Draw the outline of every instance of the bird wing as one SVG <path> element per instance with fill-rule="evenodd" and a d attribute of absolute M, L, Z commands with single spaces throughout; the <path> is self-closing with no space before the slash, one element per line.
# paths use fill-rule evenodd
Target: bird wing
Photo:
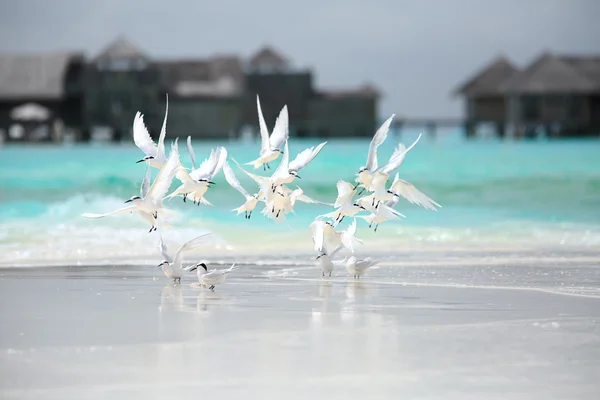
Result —
<path fill-rule="evenodd" d="M 166 160 L 164 143 L 166 135 L 166 127 L 168 112 L 168 94 L 166 94 L 166 108 L 163 123 L 159 137 L 157 151 L 157 157 L 161 160 Z"/>
<path fill-rule="evenodd" d="M 298 172 L 304 168 L 316 157 L 327 142 L 322 142 L 324 143 L 319 144 L 316 148 L 312 147 L 306 149 L 297 155 L 295 159 L 289 163 L 289 171 L 294 171 Z"/>
<path fill-rule="evenodd" d="M 329 255 L 330 259 L 334 259 L 333 258 L 342 248 L 344 248 L 343 244 L 339 244 Z"/>
<path fill-rule="evenodd" d="M 392 186 L 391 190 L 396 193 L 403 197 L 411 203 L 424 207 L 426 209 L 436 211 L 436 206 L 442 208 L 439 204 L 417 189 L 414 185 L 406 181 L 397 178 Z"/>
<path fill-rule="evenodd" d="M 388 162 L 383 166 L 377 169 L 389 175 L 398 169 L 401 165 L 405 158 L 407 153 L 416 145 L 423 134 L 419 134 L 416 140 L 407 148 L 402 144 L 399 144 Z"/>
<path fill-rule="evenodd" d="M 203 161 L 203 162 L 199 168 L 191 172 L 190 175 L 194 180 L 206 179 L 210 181 L 219 171 L 222 167 L 227 157 L 227 150 L 223 147 L 218 147 L 215 151 L 211 151 L 210 157 Z"/>
<path fill-rule="evenodd" d="M 195 155 L 192 144 L 191 140 L 191 136 L 188 136 L 187 141 L 187 147 L 190 159 L 191 159 L 193 169 L 197 169 Z"/>
<path fill-rule="evenodd" d="M 371 258 L 367 258 L 363 260 L 357 260 L 355 264 L 357 269 L 359 270 L 363 270 L 363 271 L 377 264 L 379 261 L 372 260 Z"/>
<path fill-rule="evenodd" d="M 346 230 L 341 233 L 341 239 L 342 245 L 352 253 L 354 253 L 355 248 L 362 244 L 362 241 L 354 236 L 356 232 L 356 219 L 353 219 L 352 223 Z"/>
<path fill-rule="evenodd" d="M 173 260 L 168 253 L 168 249 L 166 245 L 163 240 L 162 235 L 160 235 L 159 247 L 160 251 L 164 258 L 164 260 L 168 261 L 169 263 L 173 263 Z"/>
<path fill-rule="evenodd" d="M 395 114 L 392 114 L 380 127 L 376 132 L 369 146 L 369 151 L 366 166 L 367 170 L 372 171 L 378 168 L 377 156 L 377 151 L 379 146 L 386 140 L 389 130 L 390 126 Z"/>
<path fill-rule="evenodd" d="M 406 218 L 404 215 L 385 204 L 380 204 L 377 208 L 376 213 L 375 213 L 377 218 L 382 218 L 386 220 L 396 220 L 400 218 L 398 217 Z"/>
<path fill-rule="evenodd" d="M 287 105 L 284 105 L 275 123 L 273 130 L 269 139 L 270 149 L 273 150 L 280 149 L 282 145 L 286 142 L 289 136 L 289 121 Z M 284 152 L 287 153 L 287 150 Z"/>
<path fill-rule="evenodd" d="M 289 152 L 288 143 L 286 140 L 284 148 L 284 152 L 281 158 L 280 164 L 273 174 L 271 178 L 273 180 L 289 175 Z"/>
<path fill-rule="evenodd" d="M 218 155 L 218 159 L 217 164 L 216 164 L 214 169 L 213 169 L 209 179 L 212 180 L 218 173 L 222 168 L 227 158 L 227 151 L 225 147 L 220 147 Z"/>
<path fill-rule="evenodd" d="M 162 200 L 165 196 L 171 185 L 172 181 L 180 166 L 179 152 L 177 143 L 178 139 L 176 138 L 167 161 L 156 177 L 149 190 L 144 200 L 148 199 L 156 206 L 162 205 Z"/>
<path fill-rule="evenodd" d="M 295 196 L 296 200 L 306 203 L 311 204 L 318 204 L 333 207 L 333 204 L 319 201 L 311 198 L 303 194 L 302 194 L 298 196 Z"/>
<path fill-rule="evenodd" d="M 235 175 L 233 171 L 227 162 L 225 161 L 223 165 L 223 170 L 225 177 L 226 180 L 230 186 L 238 191 L 246 198 L 247 198 L 251 197 L 247 191 L 243 188 L 238 180 Z"/>
<path fill-rule="evenodd" d="M 110 215 L 123 213 L 136 211 L 137 207 L 133 205 L 132 205 L 106 213 L 102 214 L 89 213 L 85 213 L 81 214 L 83 217 L 95 219 L 98 218 L 102 218 Z"/>
<path fill-rule="evenodd" d="M 269 133 L 262 111 L 260 103 L 259 97 L 257 94 L 257 106 L 259 122 L 259 128 L 261 139 L 261 155 L 270 148 Z"/>
<path fill-rule="evenodd" d="M 145 197 L 148 191 L 150 183 L 151 175 L 151 173 L 149 165 L 147 165 L 146 172 L 142 181 L 140 189 L 140 197 L 143 198 Z"/>
<path fill-rule="evenodd" d="M 324 242 L 324 229 L 325 221 L 313 221 L 310 226 L 311 228 L 315 251 L 319 252 L 323 252 Z"/>
<path fill-rule="evenodd" d="M 156 157 L 158 150 L 156 145 L 150 136 L 148 131 L 144 123 L 143 114 L 138 111 L 135 116 L 133 124 L 133 134 L 134 142 L 138 148 L 140 148 L 147 156 L 151 156 Z"/>
<path fill-rule="evenodd" d="M 185 243 L 181 246 L 179 248 L 175 254 L 173 263 L 177 263 L 180 262 L 182 253 L 192 250 L 208 242 L 212 237 L 212 233 L 206 233 L 195 238 Z"/>
<path fill-rule="evenodd" d="M 271 193 L 270 187 L 269 178 L 257 175 L 247 171 L 232 157 L 232 159 L 237 166 L 241 170 L 248 176 L 258 184 L 261 192 L 263 192 L 264 197 L 265 196 L 269 193 Z"/>
<path fill-rule="evenodd" d="M 335 209 L 336 208 L 340 207 L 351 200 L 355 192 L 354 185 L 346 181 L 341 180 L 336 183 L 338 195 L 334 205 Z"/>

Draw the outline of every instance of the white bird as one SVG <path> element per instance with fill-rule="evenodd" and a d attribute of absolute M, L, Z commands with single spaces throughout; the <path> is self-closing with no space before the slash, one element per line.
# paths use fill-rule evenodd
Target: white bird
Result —
<path fill-rule="evenodd" d="M 160 238 L 160 250 L 165 260 L 157 266 L 161 268 L 165 276 L 172 279 L 176 282 L 181 282 L 181 277 L 187 273 L 197 269 L 197 264 L 187 268 L 183 268 L 182 263 L 182 257 L 184 252 L 192 250 L 202 245 L 207 243 L 212 236 L 212 233 L 208 233 L 199 236 L 181 245 L 172 258 L 169 254 L 167 247 L 163 241 L 162 236 Z"/>
<path fill-rule="evenodd" d="M 322 149 L 327 143 L 327 141 L 322 143 L 315 147 L 311 147 L 306 149 L 298 154 L 288 165 L 288 169 L 289 173 L 292 178 L 291 180 L 284 182 L 284 183 L 288 184 L 292 182 L 294 177 L 300 179 L 302 178 L 297 174 L 303 169 L 319 154 Z"/>
<path fill-rule="evenodd" d="M 442 206 L 417 189 L 413 184 L 403 180 L 399 179 L 398 173 L 396 173 L 394 180 L 390 188 L 390 191 L 397 195 L 399 195 L 403 197 L 411 203 L 421 206 L 426 209 L 436 211 L 436 206 L 441 208 Z"/>
<path fill-rule="evenodd" d="M 345 181 L 341 180 L 336 183 L 338 195 L 334 204 L 335 210 L 332 212 L 318 216 L 332 219 L 334 221 L 333 225 L 335 226 L 343 220 L 347 216 L 353 216 L 362 210 L 366 210 L 364 206 L 353 200 L 354 193 L 356 192 L 356 187 Z"/>
<path fill-rule="evenodd" d="M 317 264 L 320 268 L 322 273 L 323 278 L 327 273 L 329 277 L 337 263 L 334 263 L 332 260 L 338 251 L 342 249 L 342 245 L 340 245 L 329 254 L 324 251 L 319 254 L 316 258 Z"/>
<path fill-rule="evenodd" d="M 229 273 L 239 268 L 235 268 L 235 262 L 229 269 L 218 270 L 214 269 L 209 271 L 205 263 L 198 263 L 193 267 L 197 268 L 197 275 L 199 282 L 203 287 L 207 287 L 213 291 L 216 285 L 224 283 Z"/>
<path fill-rule="evenodd" d="M 372 175 L 378 167 L 377 152 L 379 147 L 387 138 L 390 126 L 395 114 L 392 114 L 380 127 L 375 133 L 371 142 L 370 142 L 368 155 L 366 165 L 360 168 L 357 174 L 356 183 L 357 181 L 357 186 L 360 186 L 367 190 L 370 190 Z"/>
<path fill-rule="evenodd" d="M 191 140 L 191 136 L 188 136 L 187 139 L 187 147 L 189 156 L 191 160 L 193 170 L 197 169 L 196 161 L 195 157 L 195 153 L 193 148 Z"/>
<path fill-rule="evenodd" d="M 213 148 L 209 157 L 202 162 L 199 168 L 189 173 L 180 163 L 176 175 L 182 184 L 166 197 L 169 199 L 179 195 L 183 195 L 183 201 L 186 202 L 188 196 L 192 198 L 194 204 L 199 204 L 212 205 L 204 196 L 211 184 L 215 184 L 212 180 L 221 169 L 227 157 L 227 150 L 223 147 L 218 147 L 215 152 Z"/>
<path fill-rule="evenodd" d="M 356 192 L 356 187 L 348 182 L 347 181 L 339 180 L 336 185 L 338 195 L 334 204 L 334 207 L 337 208 L 342 206 L 347 203 L 351 202 Z"/>
<path fill-rule="evenodd" d="M 159 169 L 161 169 L 167 161 L 164 144 L 166 133 L 166 126 L 168 111 L 168 95 L 167 93 L 166 102 L 166 110 L 158 142 L 158 145 L 154 143 L 144 123 L 143 116 L 139 111 L 135 114 L 133 125 L 133 136 L 136 146 L 142 150 L 147 155 L 142 159 L 136 163 L 145 162 L 150 166 Z"/>
<path fill-rule="evenodd" d="M 124 203 L 133 203 L 123 208 L 107 213 L 103 214 L 83 213 L 82 216 L 88 218 L 102 218 L 110 215 L 129 212 L 138 212 L 143 218 L 151 223 L 150 232 L 157 230 L 155 222 L 158 218 L 159 211 L 164 210 L 162 201 L 171 184 L 180 162 L 176 139 L 168 159 L 166 163 L 156 177 L 149 189 L 146 190 L 148 183 L 143 181 L 141 191 L 146 193 L 141 196 L 133 196 Z M 148 170 L 144 180 L 149 179 Z M 149 214 L 153 219 L 147 218 Z"/>
<path fill-rule="evenodd" d="M 393 208 L 398 201 L 399 197 L 395 197 L 391 200 L 381 203 L 376 207 L 372 205 L 371 196 L 364 197 L 358 200 L 358 202 L 364 205 L 371 214 L 367 215 L 357 215 L 357 217 L 363 219 L 369 223 L 369 227 L 370 229 L 374 223 L 375 225 L 374 231 L 376 232 L 379 224 L 389 220 L 397 220 L 401 218 L 405 218 L 405 216 L 393 209 Z"/>
<path fill-rule="evenodd" d="M 358 278 L 366 272 L 370 268 L 377 264 L 380 261 L 375 261 L 370 258 L 367 258 L 363 260 L 359 260 L 354 256 L 352 256 L 347 259 L 346 264 L 346 269 L 355 279 Z"/>
<path fill-rule="evenodd" d="M 328 206 L 333 208 L 333 204 L 319 201 L 312 198 L 304 194 L 304 191 L 298 185 L 296 190 L 292 190 L 283 185 L 281 189 L 289 195 L 289 209 L 286 209 L 286 213 L 293 212 L 293 208 L 297 200 L 309 204 L 316 204 Z"/>
<path fill-rule="evenodd" d="M 242 187 L 228 163 L 225 161 L 223 165 L 223 170 L 226 180 L 231 187 L 235 189 L 243 195 L 245 199 L 245 203 L 241 206 L 232 210 L 233 211 L 237 211 L 238 215 L 244 212 L 246 219 L 250 219 L 253 211 L 258 203 L 259 193 L 251 195 Z"/>
<path fill-rule="evenodd" d="M 282 152 L 281 147 L 288 138 L 289 134 L 289 119 L 287 105 L 283 107 L 276 121 L 272 132 L 270 136 L 266 123 L 264 119 L 260 104 L 259 96 L 257 94 L 257 105 L 259 121 L 259 127 L 261 138 L 261 144 L 260 157 L 255 160 L 248 163 L 245 165 L 251 165 L 255 168 L 258 168 L 262 165 L 265 170 L 268 166 L 270 169 L 269 163 L 277 159 Z"/>
<path fill-rule="evenodd" d="M 378 168 L 372 175 L 369 190 L 373 192 L 374 200 L 379 202 L 391 200 L 397 194 L 392 191 L 387 189 L 386 185 L 390 175 L 400 167 L 405 158 L 407 153 L 416 145 L 421 137 L 421 133 L 416 140 L 407 149 L 401 142 L 397 147 L 390 159 L 386 164 Z"/>
<path fill-rule="evenodd" d="M 310 224 L 315 251 L 320 252 L 326 252 L 327 246 L 342 246 L 353 253 L 356 247 L 362 244 L 362 240 L 355 237 L 357 225 L 355 219 L 346 230 L 340 231 L 335 230 L 332 223 L 318 220 L 315 220 Z"/>

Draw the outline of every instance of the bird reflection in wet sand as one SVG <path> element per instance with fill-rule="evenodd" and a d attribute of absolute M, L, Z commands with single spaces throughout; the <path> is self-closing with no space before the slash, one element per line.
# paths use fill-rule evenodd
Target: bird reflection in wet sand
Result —
<path fill-rule="evenodd" d="M 181 285 L 173 284 L 168 284 L 163 287 L 161 294 L 161 301 L 159 307 L 159 311 L 162 312 L 168 310 L 182 310 L 184 307 L 184 300 Z"/>
<path fill-rule="evenodd" d="M 220 293 L 212 291 L 206 291 L 202 290 L 197 296 L 196 309 L 199 312 L 208 312 L 208 307 L 210 304 L 212 309 L 214 306 L 223 304 L 224 300 L 227 298 Z"/>

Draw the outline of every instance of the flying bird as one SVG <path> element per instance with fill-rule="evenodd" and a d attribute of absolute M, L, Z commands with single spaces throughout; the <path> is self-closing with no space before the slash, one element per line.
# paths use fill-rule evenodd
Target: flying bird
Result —
<path fill-rule="evenodd" d="M 138 161 L 137 163 L 145 162 L 150 166 L 159 169 L 161 169 L 167 161 L 164 144 L 166 133 L 166 126 L 168 111 L 168 94 L 166 100 L 166 107 L 165 114 L 158 142 L 158 145 L 154 143 L 144 123 L 143 115 L 138 111 L 134 117 L 133 128 L 133 136 L 136 146 L 144 152 L 146 156 Z"/>

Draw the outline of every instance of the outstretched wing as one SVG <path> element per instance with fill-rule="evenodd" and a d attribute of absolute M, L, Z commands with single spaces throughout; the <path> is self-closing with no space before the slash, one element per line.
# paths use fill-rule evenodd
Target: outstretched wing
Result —
<path fill-rule="evenodd" d="M 436 211 L 436 206 L 440 208 L 442 206 L 417 189 L 414 185 L 406 181 L 399 179 L 396 178 L 391 188 L 392 191 L 402 196 L 411 203 L 424 207 L 426 209 Z"/>
<path fill-rule="evenodd" d="M 314 249 L 318 252 L 322 252 L 324 247 L 324 229 L 325 221 L 318 221 L 314 220 L 310 225 L 312 233 L 312 237 L 314 244 Z"/>
<path fill-rule="evenodd" d="M 280 163 L 278 167 L 275 171 L 271 178 L 272 179 L 280 178 L 288 176 L 289 172 L 289 155 L 288 142 L 286 141 L 285 143 L 283 156 L 282 154 Z"/>
<path fill-rule="evenodd" d="M 386 140 L 389 130 L 390 126 L 395 114 L 391 114 L 393 115 L 387 119 L 376 132 L 371 142 L 369 147 L 369 151 L 366 166 L 367 170 L 373 171 L 378 168 L 377 155 L 377 151 L 379 146 Z"/>
<path fill-rule="evenodd" d="M 246 170 L 232 157 L 231 158 L 233 161 L 238 167 L 241 170 L 248 176 L 258 184 L 260 189 L 263 193 L 263 195 L 265 195 L 270 192 L 270 183 L 269 178 L 257 175 L 250 172 Z"/>
<path fill-rule="evenodd" d="M 342 245 L 352 253 L 354 253 L 356 247 L 363 243 L 361 240 L 355 237 L 356 230 L 357 228 L 356 219 L 354 218 L 352 223 L 346 230 L 341 233 L 341 239 Z"/>
<path fill-rule="evenodd" d="M 238 191 L 246 198 L 251 197 L 247 191 L 242 187 L 228 163 L 225 161 L 223 165 L 223 170 L 226 180 L 230 186 Z"/>
<path fill-rule="evenodd" d="M 301 195 L 295 196 L 296 200 L 306 203 L 311 204 L 318 204 L 333 207 L 333 204 L 329 203 L 322 202 L 311 198 L 310 197 L 303 194 L 299 194 Z"/>
<path fill-rule="evenodd" d="M 151 156 L 156 157 L 158 150 L 156 145 L 150 136 L 148 131 L 144 123 L 143 114 L 138 111 L 135 116 L 133 124 L 133 134 L 134 142 L 138 148 L 140 148 L 147 156 Z"/>
<path fill-rule="evenodd" d="M 166 160 L 164 143 L 166 134 L 166 127 L 168 112 L 168 94 L 166 94 L 166 108 L 163 123 L 159 137 L 157 151 L 157 158 L 161 159 L 162 160 Z"/>
<path fill-rule="evenodd" d="M 258 94 L 257 95 L 257 106 L 259 122 L 259 128 L 261 139 L 261 154 L 262 154 L 269 149 L 270 145 L 268 128 L 265 121 L 262 111 Z"/>
<path fill-rule="evenodd" d="M 354 185 L 346 181 L 341 180 L 336 183 L 338 194 L 338 196 L 334 204 L 334 207 L 337 208 L 350 201 L 354 195 L 355 192 Z"/>
<path fill-rule="evenodd" d="M 315 148 L 311 147 L 306 149 L 297 155 L 295 159 L 289 163 L 289 168 L 288 166 L 289 171 L 294 171 L 298 172 L 308 165 L 319 153 L 324 146 L 328 142 L 324 142 L 320 144 Z"/>
<path fill-rule="evenodd" d="M 212 237 L 212 233 L 206 233 L 195 238 L 185 243 L 178 249 L 173 258 L 175 263 L 179 263 L 181 259 L 182 253 L 192 250 L 200 246 L 209 242 Z"/>
<path fill-rule="evenodd" d="M 416 140 L 407 148 L 402 144 L 399 144 L 397 148 L 388 162 L 377 170 L 380 171 L 388 175 L 392 173 L 398 169 L 401 165 L 405 158 L 407 153 L 416 145 L 423 134 L 419 134 Z"/>
<path fill-rule="evenodd" d="M 85 213 L 81 214 L 83 217 L 95 219 L 98 218 L 102 218 L 111 215 L 123 213 L 136 211 L 136 206 L 131 205 L 114 211 L 102 214 L 89 213 Z"/>
<path fill-rule="evenodd" d="M 272 133 L 269 139 L 270 149 L 273 150 L 280 149 L 283 144 L 287 141 L 289 134 L 289 121 L 287 105 L 284 105 L 277 119 Z"/>
<path fill-rule="evenodd" d="M 188 136 L 187 141 L 187 147 L 190 159 L 191 159 L 193 169 L 197 169 L 195 155 L 192 144 L 191 140 L 191 136 Z"/>
<path fill-rule="evenodd" d="M 169 263 L 173 263 L 173 259 L 169 256 L 167 247 L 163 240 L 162 235 L 160 235 L 160 239 L 159 244 L 160 251 L 164 258 L 164 260 L 168 261 Z"/>
<path fill-rule="evenodd" d="M 148 191 L 150 183 L 151 175 L 151 171 L 149 165 L 147 165 L 146 172 L 141 184 L 140 193 L 140 197 L 143 198 L 145 197 Z"/>
<path fill-rule="evenodd" d="M 173 179 L 177 171 L 181 164 L 180 163 L 178 147 L 177 143 L 178 139 L 176 139 L 172 147 L 168 160 L 156 177 L 149 190 L 144 200 L 148 199 L 156 206 L 162 205 L 162 200 L 165 196 L 171 185 Z"/>

